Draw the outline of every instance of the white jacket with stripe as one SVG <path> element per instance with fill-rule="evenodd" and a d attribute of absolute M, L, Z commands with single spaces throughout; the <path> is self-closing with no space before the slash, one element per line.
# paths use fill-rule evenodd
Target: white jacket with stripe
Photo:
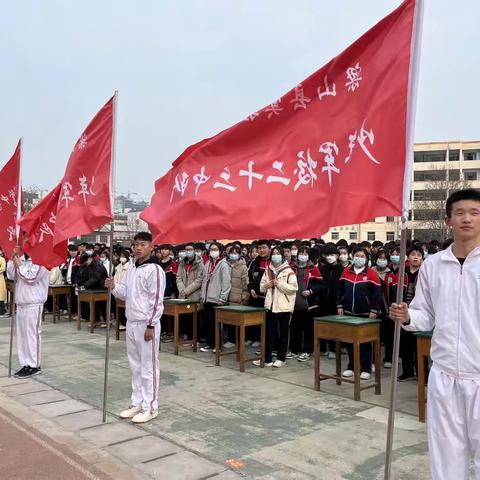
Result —
<path fill-rule="evenodd" d="M 15 280 L 16 276 L 15 292 L 14 296 L 15 304 L 20 306 L 27 305 L 43 305 L 46 301 L 48 296 L 49 280 L 49 272 L 45 267 L 34 264 L 30 258 L 26 260 L 22 255 L 20 267 L 16 270 L 13 262 L 10 260 L 7 265 L 7 277 L 11 280 Z"/>
<path fill-rule="evenodd" d="M 157 264 L 155 260 L 149 260 L 141 264 L 135 263 L 127 272 L 124 283 L 115 283 L 115 288 L 111 291 L 115 297 L 126 302 L 126 317 L 128 322 L 143 322 L 147 325 L 154 325 L 159 324 L 163 311 L 163 299 L 165 288 L 165 274 L 161 266 Z"/>
<path fill-rule="evenodd" d="M 454 255 L 451 247 L 428 258 L 420 269 L 414 298 L 409 307 L 411 322 L 402 328 L 411 331 L 428 331 L 434 329 L 432 340 L 431 357 L 436 367 L 453 376 L 468 379 L 480 379 L 480 246 L 473 250 L 465 260 L 463 266 Z"/>

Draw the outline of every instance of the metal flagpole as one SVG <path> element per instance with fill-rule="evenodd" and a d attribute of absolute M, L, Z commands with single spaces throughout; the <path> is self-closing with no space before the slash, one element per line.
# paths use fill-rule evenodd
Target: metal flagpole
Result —
<path fill-rule="evenodd" d="M 413 167 L 413 148 L 417 93 L 418 89 L 419 70 L 424 7 L 423 0 L 416 0 L 415 7 L 409 83 L 409 90 L 406 136 L 406 159 L 403 183 L 403 201 L 401 223 L 400 252 L 400 262 L 398 276 L 396 301 L 397 305 L 403 302 L 403 290 L 405 271 L 405 263 L 407 232 L 407 225 L 409 210 L 411 180 Z M 395 418 L 396 398 L 401 325 L 399 321 L 395 322 L 392 361 L 392 366 L 390 390 L 390 400 L 387 433 L 384 475 L 384 480 L 391 480 L 391 470 L 394 424 Z"/>
<path fill-rule="evenodd" d="M 111 316 L 112 296 L 110 290 L 107 300 L 106 317 L 106 335 L 105 354 L 104 377 L 103 405 L 102 418 L 102 423 L 106 422 L 108 388 L 109 347 L 110 329 Z M 111 195 L 112 217 L 114 212 L 115 188 L 115 169 L 116 137 L 117 113 L 118 91 L 115 91 L 113 103 L 113 113 L 112 142 L 111 177 Z M 110 224 L 110 253 L 109 278 L 113 277 L 113 259 L 114 251 L 113 247 L 114 243 L 114 217 Z"/>
<path fill-rule="evenodd" d="M 12 364 L 13 346 L 13 341 L 14 329 L 16 313 L 15 300 L 15 296 L 17 280 L 17 275 L 15 272 L 14 282 L 14 286 L 13 291 L 11 297 L 12 307 L 11 305 L 12 313 L 10 327 L 9 352 L 8 371 L 8 377 L 11 377 Z M 23 140 L 23 136 L 19 142 L 20 153 L 19 164 L 19 176 L 17 198 L 17 205 L 16 220 L 18 221 L 21 215 L 22 189 L 21 175 L 22 167 L 22 158 Z M 18 224 L 16 224 L 16 248 L 18 253 L 19 244 L 20 228 Z"/>

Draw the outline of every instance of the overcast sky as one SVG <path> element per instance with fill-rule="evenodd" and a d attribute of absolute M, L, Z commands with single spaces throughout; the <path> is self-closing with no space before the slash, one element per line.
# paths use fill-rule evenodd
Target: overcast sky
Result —
<path fill-rule="evenodd" d="M 139 198 L 149 199 L 153 191 L 153 182 L 169 169 L 171 163 L 188 145 L 216 133 L 276 99 L 332 58 L 402 2 L 398 0 L 269 0 L 162 0 L 84 0 L 80 2 L 44 0 L 4 1 L 0 11 L 0 166 L 7 162 L 20 135 L 25 138 L 23 183 L 50 189 L 60 180 L 73 145 L 89 121 L 115 90 L 119 90 L 117 167 L 117 193 L 137 192 Z M 479 0 L 426 0 L 416 132 L 416 141 L 479 140 L 480 4 Z"/>

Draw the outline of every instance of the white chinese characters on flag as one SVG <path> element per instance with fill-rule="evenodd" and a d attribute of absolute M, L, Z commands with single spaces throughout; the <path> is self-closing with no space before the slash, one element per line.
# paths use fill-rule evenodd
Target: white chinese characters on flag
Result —
<path fill-rule="evenodd" d="M 44 266 L 49 269 L 56 267 L 65 261 L 65 254 L 67 247 L 67 241 L 65 241 L 58 247 L 58 254 L 53 247 L 53 240 L 56 218 L 58 201 L 60 197 L 61 187 L 59 183 L 51 192 L 38 203 L 35 207 L 19 220 L 18 224 L 25 233 L 24 249 L 29 255 L 34 263 Z"/>
<path fill-rule="evenodd" d="M 91 232 L 110 221 L 113 217 L 113 208 L 111 196 L 112 148 L 113 123 L 115 103 L 115 97 L 112 97 L 97 114 L 92 120 L 80 136 L 73 149 L 62 180 L 54 233 L 54 246 L 56 247 L 69 238 Z"/>
<path fill-rule="evenodd" d="M 20 170 L 21 142 L 19 141 L 13 155 L 0 172 L 0 246 L 4 251 L 7 258 L 11 256 L 12 252 L 16 245 L 17 238 L 16 227 L 17 214 L 22 210 L 22 206 L 17 205 L 19 201 L 20 179 Z"/>
<path fill-rule="evenodd" d="M 270 105 L 250 115 L 243 121 L 210 138 L 189 147 L 173 164 L 168 173 L 157 181 L 150 207 L 144 210 L 142 217 L 149 225 L 156 241 L 182 242 L 189 240 L 211 238 L 307 238 L 320 235 L 333 225 L 357 223 L 379 216 L 401 215 L 403 182 L 406 165 L 407 117 L 414 17 L 416 5 L 414 0 L 407 0 L 338 56 Z M 179 221 L 179 215 L 189 221 Z"/>

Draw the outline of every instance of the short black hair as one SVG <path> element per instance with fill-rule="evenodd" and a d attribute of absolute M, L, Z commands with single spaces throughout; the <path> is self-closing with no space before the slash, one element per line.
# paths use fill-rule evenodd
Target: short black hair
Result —
<path fill-rule="evenodd" d="M 161 244 L 156 248 L 157 252 L 159 250 L 169 250 L 173 251 L 174 249 L 173 245 L 164 243 L 165 244 Z M 178 245 L 177 248 L 180 249 L 181 245 Z"/>
<path fill-rule="evenodd" d="M 480 189 L 465 189 L 457 191 L 451 194 L 448 198 L 446 202 L 446 217 L 451 218 L 452 211 L 453 207 L 453 204 L 459 201 L 466 200 L 471 200 L 475 201 L 480 202 Z"/>
<path fill-rule="evenodd" d="M 283 260 L 284 258 L 284 251 L 282 247 L 277 245 L 273 247 L 272 248 L 270 255 L 270 259 L 271 259 L 274 251 L 277 250 L 280 254 L 282 257 Z"/>
<path fill-rule="evenodd" d="M 356 256 L 354 255 L 359 252 L 363 252 L 365 255 L 367 260 L 367 264 L 370 259 L 370 255 L 368 251 L 365 247 L 361 246 L 359 246 L 355 248 L 352 253 L 352 256 Z"/>
<path fill-rule="evenodd" d="M 83 266 L 87 261 L 88 260 L 92 258 L 92 256 L 88 254 L 85 253 L 81 255 L 80 260 L 80 264 Z"/>
<path fill-rule="evenodd" d="M 261 239 L 257 241 L 257 248 L 261 245 L 267 245 L 269 249 L 270 247 L 271 249 L 272 243 L 270 240 L 265 239 Z"/>
<path fill-rule="evenodd" d="M 407 254 L 407 258 L 411 253 L 416 252 L 417 252 L 421 254 L 422 258 L 424 257 L 424 252 L 423 248 L 419 245 L 415 245 L 408 249 Z"/>
<path fill-rule="evenodd" d="M 134 236 L 133 240 L 135 241 L 139 240 L 141 241 L 152 242 L 152 235 L 148 232 L 139 232 Z"/>
<path fill-rule="evenodd" d="M 71 251 L 78 251 L 78 249 L 77 245 L 73 244 L 69 244 L 71 245 L 68 245 L 68 250 Z"/>
<path fill-rule="evenodd" d="M 201 242 L 196 242 L 198 243 L 194 243 L 194 249 L 205 251 L 205 244 Z"/>

